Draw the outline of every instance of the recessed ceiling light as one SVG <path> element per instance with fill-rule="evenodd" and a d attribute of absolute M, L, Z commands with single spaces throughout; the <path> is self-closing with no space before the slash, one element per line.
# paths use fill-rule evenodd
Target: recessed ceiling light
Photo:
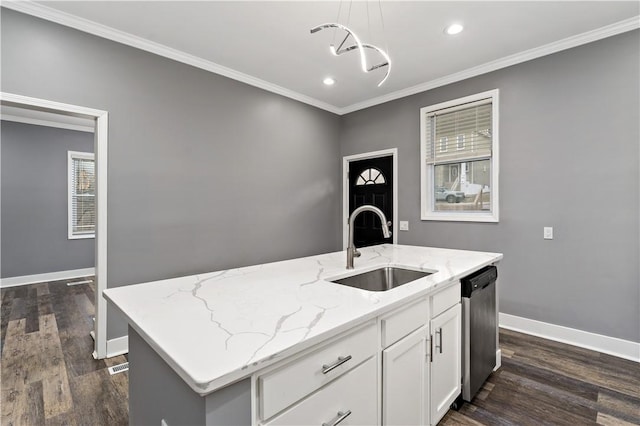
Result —
<path fill-rule="evenodd" d="M 463 31 L 464 27 L 460 24 L 458 23 L 454 23 L 445 28 L 445 33 L 449 35 L 453 35 L 458 34 Z"/>
<path fill-rule="evenodd" d="M 326 77 L 323 81 L 324 84 L 328 86 L 334 85 L 336 80 L 331 77 Z"/>

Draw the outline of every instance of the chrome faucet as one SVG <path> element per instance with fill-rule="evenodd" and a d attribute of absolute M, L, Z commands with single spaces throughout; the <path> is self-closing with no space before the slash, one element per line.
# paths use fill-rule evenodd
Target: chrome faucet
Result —
<path fill-rule="evenodd" d="M 354 257 L 358 257 L 362 254 L 356 249 L 354 242 L 354 222 L 357 215 L 364 211 L 371 211 L 377 214 L 380 218 L 382 225 L 382 230 L 384 238 L 389 238 L 392 234 L 388 227 L 392 222 L 388 222 L 386 217 L 382 210 L 377 207 L 370 205 L 363 205 L 354 210 L 349 217 L 348 221 L 349 229 L 347 253 L 347 269 L 354 269 Z"/>

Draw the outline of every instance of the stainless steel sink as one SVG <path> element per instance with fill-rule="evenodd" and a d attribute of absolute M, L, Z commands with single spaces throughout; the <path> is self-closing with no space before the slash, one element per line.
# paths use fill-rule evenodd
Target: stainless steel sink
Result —
<path fill-rule="evenodd" d="M 391 289 L 408 283 L 432 274 L 432 272 L 418 271 L 395 267 L 385 267 L 355 275 L 339 279 L 331 280 L 331 282 L 356 288 L 372 291 L 387 291 Z"/>

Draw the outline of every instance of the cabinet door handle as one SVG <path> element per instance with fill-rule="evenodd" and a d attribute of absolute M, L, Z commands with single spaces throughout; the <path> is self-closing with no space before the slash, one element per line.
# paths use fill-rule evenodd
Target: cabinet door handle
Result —
<path fill-rule="evenodd" d="M 322 423 L 322 426 L 335 426 L 342 422 L 345 419 L 350 415 L 351 415 L 351 410 L 346 410 L 345 412 L 339 411 L 337 412 L 337 416 L 329 422 L 327 423 Z"/>
<path fill-rule="evenodd" d="M 438 328 L 440 329 L 436 330 L 436 335 L 438 335 L 439 339 L 439 344 L 440 345 L 436 344 L 436 348 L 439 349 L 439 353 L 442 353 L 442 328 Z"/>
<path fill-rule="evenodd" d="M 322 374 L 326 374 L 343 364 L 352 359 L 352 355 L 349 355 L 345 357 L 338 357 L 338 360 L 334 363 L 330 365 L 326 365 L 326 364 L 322 366 Z"/>
<path fill-rule="evenodd" d="M 432 335 L 430 335 L 429 342 L 430 347 L 429 352 L 430 362 L 433 362 L 433 340 L 434 340 Z"/>

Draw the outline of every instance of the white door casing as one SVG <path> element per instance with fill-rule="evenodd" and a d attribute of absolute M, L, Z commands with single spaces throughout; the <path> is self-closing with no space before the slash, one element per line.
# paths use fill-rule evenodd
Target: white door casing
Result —
<path fill-rule="evenodd" d="M 95 305 L 95 324 L 94 328 L 95 338 L 93 357 L 97 359 L 101 359 L 107 357 L 107 335 L 106 331 L 107 315 L 106 301 L 102 296 L 102 292 L 106 288 L 107 276 L 107 188 L 108 134 L 108 112 L 74 105 L 61 103 L 43 99 L 35 98 L 4 92 L 0 92 L 0 101 L 2 105 L 30 109 L 36 109 L 47 112 L 90 119 L 95 121 L 94 141 L 94 149 L 96 165 L 96 207 L 95 260 L 96 296 Z"/>

